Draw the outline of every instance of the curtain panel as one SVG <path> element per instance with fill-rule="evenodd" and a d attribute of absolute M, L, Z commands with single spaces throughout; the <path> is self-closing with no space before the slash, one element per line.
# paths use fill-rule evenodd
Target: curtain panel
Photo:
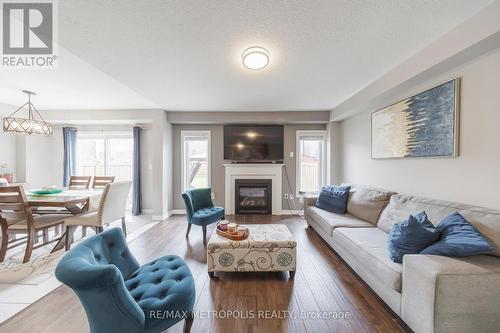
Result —
<path fill-rule="evenodd" d="M 63 178 L 63 186 L 69 186 L 70 177 L 76 173 L 76 147 L 77 133 L 77 129 L 72 127 L 62 127 L 63 134 L 64 154 L 64 160 L 63 165 L 64 169 Z"/>
<path fill-rule="evenodd" d="M 139 127 L 134 127 L 133 130 L 133 189 L 133 193 L 132 214 L 136 216 L 141 214 L 142 210 L 142 201 L 141 178 L 141 137 L 142 129 Z"/>

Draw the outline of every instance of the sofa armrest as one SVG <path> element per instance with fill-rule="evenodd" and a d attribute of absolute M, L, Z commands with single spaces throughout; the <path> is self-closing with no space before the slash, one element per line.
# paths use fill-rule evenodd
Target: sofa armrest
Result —
<path fill-rule="evenodd" d="M 304 198 L 304 206 L 306 207 L 311 206 L 315 206 L 316 202 L 318 197 L 316 196 L 307 196 L 305 197 Z"/>
<path fill-rule="evenodd" d="M 401 317 L 415 333 L 448 332 L 491 332 L 498 330 L 500 314 L 500 258 L 485 255 L 462 258 L 456 258 L 428 255 L 405 255 L 403 262 L 403 277 Z"/>
<path fill-rule="evenodd" d="M 313 196 L 304 196 L 304 215 L 306 218 L 306 220 L 308 220 L 309 208 L 316 205 L 317 197 Z"/>

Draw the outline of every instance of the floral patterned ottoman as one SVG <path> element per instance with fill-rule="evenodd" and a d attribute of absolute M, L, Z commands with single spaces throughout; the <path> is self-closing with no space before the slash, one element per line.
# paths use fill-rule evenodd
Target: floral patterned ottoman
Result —
<path fill-rule="evenodd" d="M 220 236 L 214 231 L 209 240 L 207 247 L 207 256 L 208 272 L 211 278 L 215 272 L 276 271 L 289 271 L 291 279 L 294 277 L 296 268 L 296 243 L 291 233 L 285 225 L 277 224 L 246 224 L 245 227 L 249 228 L 249 236 L 246 240 L 240 241 L 233 241 Z"/>

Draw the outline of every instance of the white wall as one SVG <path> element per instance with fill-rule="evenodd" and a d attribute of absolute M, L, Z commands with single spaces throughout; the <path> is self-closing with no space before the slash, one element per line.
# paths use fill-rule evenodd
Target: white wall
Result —
<path fill-rule="evenodd" d="M 430 81 L 407 92 L 399 98 L 418 92 L 455 77 L 462 77 L 461 98 L 460 144 L 460 156 L 456 158 L 427 158 L 376 160 L 371 159 L 370 144 L 370 112 L 365 112 L 341 122 L 339 137 L 341 161 L 341 181 L 377 186 L 401 192 L 441 199 L 466 203 L 500 209 L 498 194 L 500 182 L 500 48 L 496 50 Z M 389 104 L 398 99 L 385 101 Z"/>
<path fill-rule="evenodd" d="M 7 163 L 9 171 L 15 173 L 16 165 L 16 135 L 14 134 L 3 132 L 2 128 L 2 124 L 0 122 L 0 164 Z M 0 104 L 0 120 L 5 116 L 7 116 L 16 109 L 10 105 Z"/>
<path fill-rule="evenodd" d="M 51 137 L 41 136 L 25 136 L 25 181 L 28 188 L 38 188 L 50 185 L 63 186 L 63 149 L 62 128 L 54 128 L 54 133 Z"/>

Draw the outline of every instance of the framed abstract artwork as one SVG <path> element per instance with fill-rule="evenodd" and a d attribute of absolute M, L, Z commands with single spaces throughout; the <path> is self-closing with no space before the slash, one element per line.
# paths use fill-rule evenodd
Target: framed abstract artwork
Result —
<path fill-rule="evenodd" d="M 458 156 L 459 103 L 460 79 L 456 78 L 413 96 L 409 97 L 382 109 L 372 113 L 371 120 L 371 151 L 373 159 L 420 157 L 451 157 Z"/>

